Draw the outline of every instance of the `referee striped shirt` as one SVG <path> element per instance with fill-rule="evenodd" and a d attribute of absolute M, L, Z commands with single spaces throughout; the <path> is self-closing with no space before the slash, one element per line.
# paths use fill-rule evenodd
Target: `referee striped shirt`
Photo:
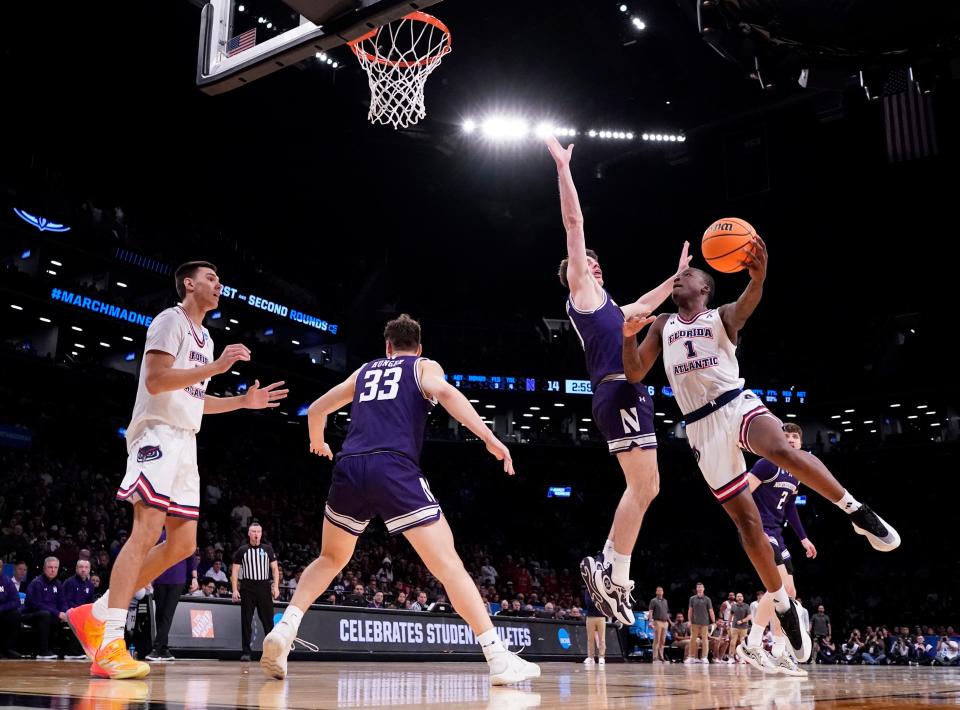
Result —
<path fill-rule="evenodd" d="M 248 544 L 241 545 L 234 554 L 233 563 L 240 565 L 239 580 L 264 581 L 272 580 L 271 563 L 277 560 L 273 547 L 268 543 L 263 543 L 255 547 Z"/>

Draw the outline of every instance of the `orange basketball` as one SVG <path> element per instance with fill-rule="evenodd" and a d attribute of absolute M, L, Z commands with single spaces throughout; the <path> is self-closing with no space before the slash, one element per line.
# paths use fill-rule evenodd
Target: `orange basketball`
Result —
<path fill-rule="evenodd" d="M 743 261 L 748 248 L 756 234 L 754 229 L 747 221 L 737 218 L 724 218 L 714 222 L 704 233 L 702 240 L 702 254 L 709 265 L 716 270 L 725 273 L 733 273 L 744 269 Z"/>

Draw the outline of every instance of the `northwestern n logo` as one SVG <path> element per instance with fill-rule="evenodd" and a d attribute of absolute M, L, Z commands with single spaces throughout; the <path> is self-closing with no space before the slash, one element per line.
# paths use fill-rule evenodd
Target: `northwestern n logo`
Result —
<path fill-rule="evenodd" d="M 623 427 L 625 433 L 639 433 L 641 430 L 636 407 L 628 409 L 620 409 L 620 414 Z"/>

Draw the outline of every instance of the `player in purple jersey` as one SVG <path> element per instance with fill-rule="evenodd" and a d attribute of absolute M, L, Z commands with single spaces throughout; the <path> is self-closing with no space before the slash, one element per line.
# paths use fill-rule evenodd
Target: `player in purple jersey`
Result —
<path fill-rule="evenodd" d="M 785 524 L 789 524 L 801 541 L 807 557 L 812 559 L 817 556 L 816 547 L 808 537 L 799 517 L 796 502 L 800 482 L 788 472 L 778 467 L 767 459 L 762 458 L 756 462 L 747 476 L 748 486 L 758 507 L 764 532 L 767 536 L 773 549 L 774 559 L 788 596 L 793 599 L 797 597 L 794 579 L 794 572 L 791 554 L 785 543 L 782 532 Z M 772 654 L 778 660 L 786 650 L 786 640 L 778 619 L 772 618 L 771 623 L 774 640 Z M 798 451 L 802 446 L 802 428 L 795 424 L 788 423 L 783 426 L 785 438 L 789 447 Z M 793 664 L 786 664 L 780 671 L 793 675 L 805 676 L 807 672 Z"/>
<path fill-rule="evenodd" d="M 616 510 L 613 523 L 602 552 L 582 559 L 581 574 L 595 604 L 609 617 L 628 625 L 634 624 L 631 594 L 634 584 L 630 577 L 630 558 L 646 511 L 658 492 L 659 484 L 652 402 L 643 383 L 628 383 L 623 372 L 621 329 L 625 318 L 637 317 L 646 318 L 670 296 L 674 275 L 634 302 L 618 307 L 604 288 L 603 274 L 595 252 L 586 249 L 582 214 L 570 168 L 573 144 L 564 149 L 551 135 L 546 141 L 559 175 L 561 209 L 567 244 L 567 258 L 561 262 L 559 276 L 563 285 L 570 289 L 567 312 L 583 345 L 593 391 L 593 420 L 608 444 L 609 452 L 617 457 L 625 476 L 626 487 Z M 685 241 L 677 274 L 689 265 L 688 245 Z"/>
<path fill-rule="evenodd" d="M 712 440 L 707 442 L 713 452 L 695 453 L 702 471 L 712 470 L 715 460 L 723 461 L 730 495 L 715 494 L 739 530 L 741 543 L 767 590 L 758 607 L 757 623 L 737 652 L 739 657 L 765 672 L 779 673 L 777 662 L 762 648 L 762 633 L 775 611 L 792 646 L 801 662 L 808 659 L 811 647 L 809 632 L 800 625 L 799 606 L 787 594 L 774 562 L 769 542 L 764 534 L 757 506 L 752 497 L 740 495 L 747 487 L 746 472 L 733 469 L 743 463 L 740 447 L 766 457 L 839 507 L 847 513 L 856 533 L 866 536 L 871 546 L 880 551 L 891 551 L 901 544 L 899 534 L 867 506 L 857 501 L 816 457 L 787 445 L 779 421 L 764 409 L 727 420 L 730 404 L 754 395 L 735 389 L 724 392 L 694 411 L 684 412 L 689 439 L 691 423 L 713 423 Z M 672 297 L 679 313 L 659 315 L 638 347 L 636 336 L 649 322 L 649 318 L 632 318 L 623 326 L 623 356 L 625 372 L 630 382 L 642 381 L 665 348 L 663 336 L 670 320 L 676 317 L 691 323 L 700 314 L 708 313 L 719 318 L 725 343 L 736 345 L 740 331 L 759 304 L 767 271 L 768 257 L 766 246 L 761 237 L 755 237 L 743 261 L 751 280 L 737 301 L 709 311 L 708 304 L 715 291 L 714 278 L 696 267 L 685 269 L 675 279 Z M 732 349 L 721 351 L 725 371 L 739 379 L 739 365 Z M 703 370 L 701 382 L 718 377 L 717 368 Z M 711 333 L 709 342 L 717 342 Z"/>
<path fill-rule="evenodd" d="M 324 516 L 321 555 L 304 570 L 290 605 L 263 643 L 262 667 L 269 676 L 285 678 L 288 657 L 304 613 L 352 558 L 357 540 L 373 516 L 381 516 L 391 534 L 403 533 L 434 576 L 440 581 L 457 611 L 470 626 L 488 662 L 492 685 L 507 685 L 540 676 L 539 667 L 508 651 L 496 632 L 477 589 L 455 550 L 452 532 L 418 465 L 427 415 L 437 402 L 475 434 L 510 475 L 514 474 L 510 450 L 496 438 L 461 392 L 446 382 L 440 365 L 421 356 L 420 324 L 404 314 L 388 323 L 384 332 L 386 357 L 368 362 L 313 403 L 308 411 L 311 453 L 333 459 L 333 454 L 324 437 L 327 416 L 352 402 L 350 427 L 336 462 Z"/>

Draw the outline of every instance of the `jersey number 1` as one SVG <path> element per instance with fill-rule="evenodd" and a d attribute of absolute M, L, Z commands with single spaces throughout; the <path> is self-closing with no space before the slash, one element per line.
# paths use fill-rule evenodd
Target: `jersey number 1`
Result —
<path fill-rule="evenodd" d="M 693 342 L 692 340 L 688 340 L 683 343 L 687 351 L 687 355 L 688 359 L 696 358 L 697 354 L 694 348 Z"/>
<path fill-rule="evenodd" d="M 381 400 L 390 400 L 396 397 L 399 389 L 398 384 L 402 374 L 402 369 L 398 367 L 381 370 L 368 370 L 364 376 L 364 392 L 360 394 L 359 402 L 366 402 L 374 399 Z"/>

